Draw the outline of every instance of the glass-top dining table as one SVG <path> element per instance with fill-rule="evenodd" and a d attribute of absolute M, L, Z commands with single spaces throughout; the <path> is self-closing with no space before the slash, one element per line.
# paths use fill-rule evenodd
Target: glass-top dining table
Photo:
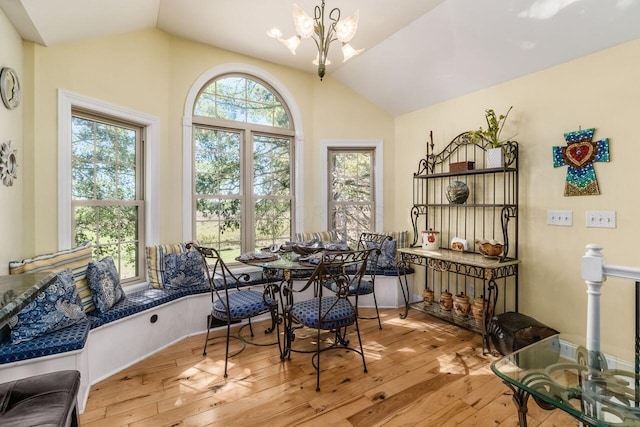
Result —
<path fill-rule="evenodd" d="M 282 339 L 278 339 L 281 359 L 284 360 L 290 357 L 295 334 L 296 326 L 289 315 L 289 310 L 294 302 L 294 295 L 301 296 L 301 292 L 313 291 L 313 296 L 317 296 L 320 285 L 321 274 L 316 275 L 315 271 L 323 257 L 318 257 L 319 253 L 314 257 L 315 263 L 309 261 L 309 256 L 302 256 L 292 252 L 286 252 L 273 255 L 272 259 L 262 261 L 254 260 L 244 263 L 261 267 L 266 281 L 264 294 L 278 302 L 278 309 L 275 322 L 277 331 L 280 338 L 280 329 L 281 325 L 284 331 Z M 352 256 L 358 252 L 349 251 L 336 251 L 320 252 L 325 256 L 324 273 L 328 267 L 326 263 L 326 254 L 330 253 L 329 258 L 333 258 L 340 269 L 353 264 L 358 264 L 361 260 Z M 308 283 L 309 279 L 315 277 L 315 281 L 310 287 Z M 298 280 L 298 284 L 295 288 L 294 282 Z M 339 262 L 340 258 L 344 262 Z"/>
<path fill-rule="evenodd" d="M 293 304 L 294 287 L 294 280 L 307 280 L 312 274 L 317 266 L 311 263 L 304 261 L 306 258 L 292 252 L 288 252 L 280 254 L 274 255 L 272 260 L 261 262 L 258 259 L 243 263 L 254 266 L 261 267 L 267 283 L 265 285 L 265 294 L 279 303 L 274 327 L 280 335 L 280 326 L 284 328 L 283 339 L 278 339 L 281 360 L 284 360 L 290 356 L 291 352 L 291 344 L 293 340 L 293 335 L 291 321 L 287 312 L 288 308 Z"/>

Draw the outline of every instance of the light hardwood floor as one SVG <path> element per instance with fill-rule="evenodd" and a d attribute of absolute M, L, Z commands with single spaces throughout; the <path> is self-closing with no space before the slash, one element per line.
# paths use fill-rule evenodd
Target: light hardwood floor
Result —
<path fill-rule="evenodd" d="M 244 352 L 230 359 L 228 379 L 223 379 L 224 355 L 224 339 L 210 344 L 207 356 L 202 356 L 204 335 L 187 338 L 93 386 L 84 414 L 80 416 L 81 427 L 116 426 L 288 426 L 517 426 L 517 415 L 510 391 L 489 369 L 494 356 L 483 356 L 479 335 L 412 310 L 407 319 L 399 319 L 399 310 L 382 310 L 383 329 L 379 331 L 376 320 L 360 320 L 368 370 L 364 374 L 360 355 L 342 350 L 326 352 L 322 354 L 321 392 L 315 392 L 316 377 L 310 354 L 294 353 L 289 361 L 280 362 L 277 346 L 247 346 Z M 577 421 L 561 411 L 543 411 L 531 400 L 529 404 L 528 423 L 530 427 L 577 426 Z M 275 336 L 262 333 L 267 323 L 254 324 L 256 339 L 263 342 Z M 294 345 L 298 347 L 311 345 L 311 340 L 300 333 Z M 224 335 L 224 330 L 217 330 L 216 336 Z M 352 344 L 357 341 L 356 335 L 351 335 Z"/>

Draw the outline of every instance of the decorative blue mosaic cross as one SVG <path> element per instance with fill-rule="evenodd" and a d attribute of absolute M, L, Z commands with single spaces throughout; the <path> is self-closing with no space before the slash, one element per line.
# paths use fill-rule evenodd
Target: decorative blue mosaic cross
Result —
<path fill-rule="evenodd" d="M 597 141 L 592 141 L 595 128 L 564 133 L 564 137 L 567 145 L 562 147 L 558 146 L 553 146 L 553 155 L 554 167 L 568 166 L 566 180 L 564 196 L 596 195 L 600 194 L 598 183 L 593 164 L 595 162 L 609 162 L 609 139 L 607 138 Z"/>

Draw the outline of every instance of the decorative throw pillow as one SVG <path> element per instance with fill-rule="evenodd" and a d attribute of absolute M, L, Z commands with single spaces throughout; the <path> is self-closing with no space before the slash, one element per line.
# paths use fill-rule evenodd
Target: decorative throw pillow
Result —
<path fill-rule="evenodd" d="M 150 288 L 164 288 L 164 276 L 163 272 L 165 268 L 165 256 L 169 254 L 173 254 L 185 252 L 186 248 L 184 243 L 179 243 L 175 244 L 170 244 L 151 246 L 146 248 L 147 276 Z"/>
<path fill-rule="evenodd" d="M 86 274 L 88 264 L 92 259 L 92 246 L 90 242 L 85 242 L 74 248 L 41 255 L 20 261 L 11 261 L 9 264 L 9 270 L 10 274 L 17 274 L 43 272 L 60 272 L 68 268 L 73 271 L 73 278 L 82 302 L 83 310 L 87 313 L 95 309 L 90 289 L 88 285 Z"/>
<path fill-rule="evenodd" d="M 87 272 L 88 284 L 92 291 L 94 303 L 98 312 L 104 313 L 119 301 L 124 298 L 124 293 L 120 284 L 119 274 L 116 268 L 114 261 L 111 257 L 106 257 L 99 261 L 91 261 L 88 265 Z"/>
<path fill-rule="evenodd" d="M 377 259 L 377 267 L 384 269 L 393 267 L 395 264 L 396 253 L 396 249 L 397 243 L 395 239 L 385 240 L 382 245 L 380 254 Z M 367 249 L 373 248 L 377 247 L 377 244 L 373 242 L 366 242 Z M 375 253 L 371 256 L 375 257 Z"/>
<path fill-rule="evenodd" d="M 193 286 L 205 283 L 204 267 L 202 261 L 202 257 L 198 251 L 190 251 L 176 254 L 165 254 L 164 286 L 167 288 L 174 288 Z"/>
<path fill-rule="evenodd" d="M 76 324 L 86 318 L 73 278 L 73 274 L 71 268 L 58 273 L 54 282 L 50 285 L 16 315 L 9 320 L 9 325 L 11 329 L 11 340 L 15 344 Z"/>

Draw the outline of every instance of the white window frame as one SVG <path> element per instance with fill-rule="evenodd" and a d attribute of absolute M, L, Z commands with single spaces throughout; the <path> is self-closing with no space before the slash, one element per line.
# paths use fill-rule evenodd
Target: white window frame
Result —
<path fill-rule="evenodd" d="M 343 150 L 351 148 L 364 149 L 372 149 L 374 152 L 374 175 L 375 219 L 374 230 L 370 231 L 379 233 L 383 232 L 383 181 L 383 140 L 321 140 L 321 159 L 322 164 L 321 171 L 321 192 L 322 196 L 321 217 L 322 224 L 326 224 L 329 228 L 328 207 L 328 174 L 329 168 L 328 157 L 330 149 Z"/>
<path fill-rule="evenodd" d="M 295 200 L 295 231 L 303 231 L 304 191 L 302 175 L 303 165 L 304 139 L 303 128 L 300 111 L 293 97 L 286 87 L 276 78 L 262 69 L 248 64 L 238 63 L 228 63 L 209 69 L 197 78 L 190 89 L 185 102 L 183 118 L 183 238 L 187 242 L 194 238 L 193 219 L 193 120 L 193 111 L 196 99 L 203 87 L 212 80 L 225 74 L 236 73 L 246 74 L 248 78 L 255 76 L 270 85 L 282 98 L 289 110 L 295 133 L 293 139 L 295 158 L 294 176 Z"/>
<path fill-rule="evenodd" d="M 72 214 L 71 210 L 72 198 L 72 167 L 71 163 L 72 147 L 72 110 L 76 108 L 112 117 L 141 126 L 145 131 L 144 156 L 144 166 L 145 240 L 144 245 L 150 246 L 159 244 L 159 195 L 160 166 L 160 119 L 154 116 L 60 89 L 58 93 L 58 250 L 71 249 L 73 244 L 72 233 Z M 145 272 L 145 266 L 139 266 Z"/>

